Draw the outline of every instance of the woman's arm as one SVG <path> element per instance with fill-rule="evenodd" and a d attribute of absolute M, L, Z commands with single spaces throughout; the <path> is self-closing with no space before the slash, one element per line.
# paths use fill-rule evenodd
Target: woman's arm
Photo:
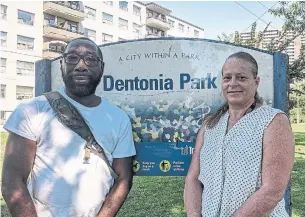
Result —
<path fill-rule="evenodd" d="M 185 207 L 187 214 L 188 217 L 201 217 L 201 213 L 202 191 L 203 189 L 202 185 L 198 179 L 199 174 L 200 170 L 200 151 L 203 144 L 204 132 L 204 127 L 201 127 L 201 128 L 198 133 L 194 150 L 191 163 L 185 181 L 184 197 L 184 201 Z"/>
<path fill-rule="evenodd" d="M 262 176 L 262 185 L 260 189 L 254 193 L 232 217 L 262 217 L 269 216 L 280 200 L 282 200 L 292 171 L 294 160 L 294 138 L 287 115 L 281 114 L 277 114 L 266 130 L 264 135 L 263 142 Z"/>

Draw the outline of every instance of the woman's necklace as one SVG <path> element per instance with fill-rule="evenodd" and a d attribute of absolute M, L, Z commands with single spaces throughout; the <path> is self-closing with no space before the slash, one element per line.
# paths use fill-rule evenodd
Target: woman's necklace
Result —
<path fill-rule="evenodd" d="M 255 109 L 256 105 L 256 101 L 253 102 L 253 103 L 246 111 L 243 115 L 242 117 L 246 115 L 246 114 L 251 112 Z M 250 109 L 250 110 L 249 111 L 249 109 Z"/>
<path fill-rule="evenodd" d="M 256 102 L 254 101 L 253 103 L 245 112 L 241 117 L 241 118 L 245 116 L 247 114 L 251 112 L 255 109 L 256 105 Z M 234 125 L 237 121 L 236 120 L 232 120 L 230 117 L 229 120 L 230 126 L 231 124 Z"/>

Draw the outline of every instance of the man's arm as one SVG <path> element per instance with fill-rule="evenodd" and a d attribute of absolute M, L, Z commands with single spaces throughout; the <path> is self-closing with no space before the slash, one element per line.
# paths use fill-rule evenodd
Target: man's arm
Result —
<path fill-rule="evenodd" d="M 263 149 L 262 172 L 262 187 L 252 195 L 244 204 L 241 208 L 237 210 L 233 217 L 268 217 L 281 199 L 282 201 L 290 176 L 294 161 L 294 138 L 288 118 L 283 114 L 277 114 L 265 132 L 263 140 Z"/>
<path fill-rule="evenodd" d="M 204 133 L 204 127 L 201 127 L 201 128 L 198 133 L 194 150 L 191 163 L 185 180 L 184 199 L 184 203 L 187 214 L 188 217 L 201 217 L 202 199 L 202 195 L 203 187 L 198 178 L 200 171 L 200 151 L 202 147 L 203 143 Z"/>
<path fill-rule="evenodd" d="M 17 135 L 13 133 L 10 133 L 7 141 L 5 153 L 3 169 L 2 174 L 2 184 L 1 188 L 2 194 L 12 217 L 38 217 L 33 202 L 26 185 L 28 177 L 32 167 L 34 160 L 36 152 L 36 142 Z"/>
<path fill-rule="evenodd" d="M 113 167 L 114 171 L 118 174 L 119 177 L 115 181 L 114 185 L 107 196 L 101 209 L 98 215 L 98 217 L 115 217 L 117 213 L 127 197 L 128 194 L 132 186 L 133 174 L 133 170 L 132 157 L 127 157 L 125 158 L 114 158 L 113 163 Z"/>

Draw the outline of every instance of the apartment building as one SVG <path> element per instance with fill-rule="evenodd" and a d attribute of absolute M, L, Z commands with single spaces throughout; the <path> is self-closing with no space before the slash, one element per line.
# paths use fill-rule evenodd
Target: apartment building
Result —
<path fill-rule="evenodd" d="M 248 44 L 251 39 L 251 32 L 244 32 L 239 34 L 240 40 L 241 43 L 244 44 Z"/>
<path fill-rule="evenodd" d="M 267 31 L 263 33 L 261 45 L 262 50 L 263 49 L 268 49 L 268 46 L 271 44 L 275 44 L 279 43 L 280 31 L 278 30 L 267 30 Z"/>
<path fill-rule="evenodd" d="M 155 3 L 130 2 L 124 1 L 103 1 L 101 2 L 84 2 L 85 6 L 86 19 L 82 22 L 85 29 L 85 35 L 90 38 L 96 41 L 97 44 L 101 44 L 118 41 L 144 38 L 167 37 L 179 37 L 204 38 L 204 30 L 201 28 L 171 15 L 172 11 Z"/>
<path fill-rule="evenodd" d="M 262 40 L 260 44 L 259 48 L 267 50 L 269 45 L 272 43 L 276 44 L 280 43 L 284 40 L 292 40 L 287 47 L 283 52 L 287 54 L 289 58 L 289 62 L 291 63 L 292 62 L 300 55 L 301 45 L 305 43 L 305 33 L 303 36 L 299 36 L 294 39 L 293 38 L 295 37 L 295 33 L 292 31 L 288 31 L 286 32 L 284 37 L 282 37 L 283 32 L 279 30 L 267 30 L 264 34 L 263 32 Z M 246 33 L 241 33 L 239 34 L 241 43 L 246 44 L 251 40 L 251 32 L 244 32 Z"/>
<path fill-rule="evenodd" d="M 297 56 L 295 54 L 297 49 L 297 53 L 299 51 L 301 47 L 297 47 L 295 46 L 296 44 L 296 40 L 297 38 L 293 40 L 294 36 L 295 38 L 295 33 L 292 31 L 288 31 L 287 33 L 286 31 L 286 35 L 285 39 L 290 40 L 292 40 L 287 47 L 284 52 L 288 55 L 289 59 L 289 62 L 293 62 L 296 57 Z"/>
<path fill-rule="evenodd" d="M 1 29 L 1 45 L 0 49 L 1 63 L 0 84 L 1 88 L 0 97 L 1 114 L 0 125 L 2 125 L 13 110 L 22 100 L 25 100 L 33 97 L 34 93 L 35 78 L 34 77 L 34 62 L 42 58 L 43 32 L 43 4 L 38 2 L 28 3 L 23 3 L 11 1 L 6 2 L 1 2 L 0 31 Z"/>
<path fill-rule="evenodd" d="M 278 40 L 280 35 L 280 31 L 278 30 L 267 30 L 267 31 L 263 33 L 262 38 L 261 45 L 260 43 L 260 48 L 265 49 L 267 49 L 271 42 L 274 43 L 278 43 Z M 241 43 L 244 44 L 248 44 L 252 46 L 255 46 L 255 44 L 250 44 L 251 36 L 251 32 L 246 32 L 240 33 L 240 35 L 236 30 L 235 34 L 239 34 L 240 39 Z M 255 36 L 257 39 L 258 35 L 258 34 L 256 34 Z"/>
<path fill-rule="evenodd" d="M 72 39 L 84 36 L 84 29 L 82 23 L 85 19 L 86 15 L 84 11 L 84 6 L 82 2 L 74 1 L 44 1 L 43 4 L 43 11 L 40 11 L 43 17 L 43 58 L 54 58 L 59 56 L 62 52 L 67 42 Z"/>
<path fill-rule="evenodd" d="M 305 33 L 304 35 L 300 37 L 301 43 L 301 44 L 305 46 Z"/>
<path fill-rule="evenodd" d="M 203 29 L 179 18 L 171 15 L 172 11 L 155 3 L 150 3 L 123 1 L 36 1 L 24 3 L 11 1 L 1 2 L 0 31 L 1 29 L 1 66 L 0 83 L 1 87 L 0 94 L 0 108 L 1 112 L 0 123 L 0 130 L 11 113 L 22 100 L 26 100 L 34 96 L 35 81 L 34 68 L 35 62 L 43 58 L 51 59 L 60 56 L 67 42 L 75 38 L 85 36 L 93 40 L 98 44 L 102 44 L 111 42 L 136 39 L 162 37 L 180 37 L 203 38 L 205 33 Z"/>

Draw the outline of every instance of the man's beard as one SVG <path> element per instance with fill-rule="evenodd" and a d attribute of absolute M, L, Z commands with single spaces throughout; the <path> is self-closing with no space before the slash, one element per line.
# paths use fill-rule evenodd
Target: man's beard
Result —
<path fill-rule="evenodd" d="M 101 81 L 102 73 L 96 78 L 89 76 L 90 80 L 88 84 L 83 85 L 75 83 L 73 79 L 73 77 L 70 72 L 68 75 L 64 76 L 62 72 L 62 77 L 65 84 L 66 89 L 72 94 L 78 97 L 82 97 L 89 96 L 95 93 L 96 89 L 100 82 Z"/>

